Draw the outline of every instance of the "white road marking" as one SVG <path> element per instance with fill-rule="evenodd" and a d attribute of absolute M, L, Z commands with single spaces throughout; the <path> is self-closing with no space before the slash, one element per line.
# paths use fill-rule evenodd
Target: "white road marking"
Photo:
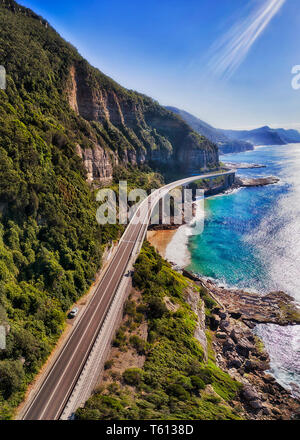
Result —
<path fill-rule="evenodd" d="M 113 273 L 112 278 L 116 272 L 129 245 L 137 242 L 140 236 L 140 233 L 145 225 L 145 221 L 149 220 L 152 211 L 158 202 L 164 195 L 168 193 L 170 189 L 201 179 L 217 177 L 231 174 L 235 174 L 236 170 L 230 170 L 223 173 L 211 173 L 179 180 L 174 183 L 169 184 L 162 188 L 158 189 L 140 204 L 133 217 L 124 234 L 121 238 L 118 247 L 124 242 L 126 245 L 121 257 Z M 54 368 L 69 345 L 75 332 L 95 300 L 97 296 L 97 291 L 109 273 L 109 269 L 118 255 L 118 252 L 116 252 L 96 290 L 93 298 L 77 323 L 67 342 L 49 372 L 47 377 L 35 396 L 32 402 L 28 408 L 23 418 L 24 419 L 30 410 L 46 384 Z M 51 394 L 47 404 L 40 416 L 39 419 L 41 419 L 45 413 L 50 403 L 50 402 L 76 353 L 76 351 L 87 331 L 90 325 L 87 326 L 74 350 L 71 358 L 65 368 L 56 386 Z M 129 235 L 130 227 L 134 226 L 135 217 L 139 214 L 140 219 L 143 218 L 144 222 L 137 222 L 136 227 L 139 223 L 142 226 L 138 232 L 136 241 L 125 240 L 126 236 Z M 110 284 L 108 284 L 98 303 L 96 308 L 88 324 L 92 321 L 105 296 L 105 294 Z M 75 378 L 68 390 L 68 394 L 71 388 L 73 388 L 74 381 L 76 381 L 78 372 L 82 367 L 82 363 L 86 361 L 85 357 L 75 375 Z M 146 203 L 149 204 L 143 217 L 141 215 Z M 137 228 L 133 228 L 130 238 L 135 234 Z M 93 339 L 88 348 L 87 353 L 90 351 L 90 348 L 94 341 Z M 55 416 L 61 411 L 61 407 L 65 404 L 63 402 Z M 98 325 L 96 334 L 98 334 L 101 324 Z M 125 269 L 120 278 L 121 279 L 125 272 Z M 106 314 L 107 308 L 106 309 L 104 315 Z M 108 307 L 111 303 L 109 302 Z"/>

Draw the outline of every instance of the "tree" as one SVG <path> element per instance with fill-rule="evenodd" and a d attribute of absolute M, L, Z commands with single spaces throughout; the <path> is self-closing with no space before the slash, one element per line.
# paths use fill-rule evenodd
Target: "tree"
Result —
<path fill-rule="evenodd" d="M 166 306 L 163 301 L 159 298 L 158 297 L 154 297 L 153 299 L 152 297 L 148 304 L 148 316 L 151 318 L 161 318 L 164 314 L 168 312 L 168 310 Z"/>
<path fill-rule="evenodd" d="M 137 368 L 132 368 L 124 371 L 123 376 L 124 381 L 129 385 L 135 386 L 140 384 L 141 380 L 142 380 L 143 372 L 141 369 Z"/>
<path fill-rule="evenodd" d="M 4 361 L 0 361 L 0 391 L 5 399 L 7 399 L 16 391 L 18 391 L 22 384 L 24 377 L 24 371 L 22 365 L 20 361 L 14 361 L 6 360 Z"/>
<path fill-rule="evenodd" d="M 189 393 L 184 389 L 182 385 L 178 384 L 170 384 L 167 389 L 167 393 L 171 396 L 173 396 L 179 399 L 180 400 L 185 401 L 189 399 L 190 397 Z"/>

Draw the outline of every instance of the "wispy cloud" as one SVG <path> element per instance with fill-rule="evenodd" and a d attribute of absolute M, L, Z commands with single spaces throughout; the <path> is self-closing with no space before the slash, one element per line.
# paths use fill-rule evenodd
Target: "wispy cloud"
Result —
<path fill-rule="evenodd" d="M 242 18 L 224 35 L 211 47 L 210 56 L 209 67 L 216 75 L 221 77 L 230 78 L 243 62 L 255 42 L 260 36 L 266 28 L 272 19 L 278 12 L 287 0 L 264 0 L 258 2 L 255 8 L 250 11 L 247 10 L 247 16 Z"/>

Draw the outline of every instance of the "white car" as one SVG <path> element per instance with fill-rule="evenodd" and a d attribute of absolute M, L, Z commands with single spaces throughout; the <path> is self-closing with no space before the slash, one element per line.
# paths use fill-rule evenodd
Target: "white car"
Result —
<path fill-rule="evenodd" d="M 69 317 L 71 318 L 75 318 L 78 314 L 79 313 L 79 309 L 77 307 L 73 309 L 72 309 L 70 313 L 69 312 Z"/>

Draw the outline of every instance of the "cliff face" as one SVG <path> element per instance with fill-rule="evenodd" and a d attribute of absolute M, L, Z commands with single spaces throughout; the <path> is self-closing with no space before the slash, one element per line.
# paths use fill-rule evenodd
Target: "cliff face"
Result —
<path fill-rule="evenodd" d="M 82 160 L 87 173 L 87 181 L 92 182 L 96 179 L 101 182 L 105 182 L 111 179 L 113 171 L 112 161 L 117 165 L 118 161 L 115 156 L 110 157 L 107 151 L 100 146 L 99 144 L 95 144 L 93 148 L 83 148 L 78 144 L 76 148 L 76 152 Z"/>
<path fill-rule="evenodd" d="M 29 384 L 61 335 L 67 310 L 86 292 L 101 263 L 102 247 L 119 238 L 121 230 L 113 225 L 99 226 L 94 217 L 98 206 L 87 180 L 111 180 L 114 165 L 152 161 L 160 166 L 164 163 L 178 164 L 181 148 L 191 152 L 183 166 L 189 168 L 195 149 L 200 157 L 207 151 L 207 157 L 198 164 L 210 164 L 208 154 L 216 149 L 199 136 L 192 141 L 193 132 L 184 122 L 174 117 L 149 98 L 126 90 L 89 65 L 70 44 L 66 43 L 45 20 L 11 0 L 0 0 L 0 19 L 1 63 L 6 69 L 6 88 L 0 91 L 0 320 L 10 326 L 7 342 L 7 350 L 1 351 L 0 364 L 0 378 L 4 374 L 7 380 L 0 380 L 0 419 L 12 417 L 13 408 L 19 404 L 23 396 L 25 385 Z M 144 171 L 147 182 L 158 186 L 161 179 Z M 125 171 L 137 181 L 143 174 L 137 169 Z"/>
<path fill-rule="evenodd" d="M 32 104 L 34 111 L 40 112 L 47 121 L 45 132 L 49 123 L 53 130 L 64 134 L 73 146 L 73 151 L 82 157 L 88 176 L 89 181 L 96 180 L 105 181 L 112 178 L 114 165 L 140 165 L 147 163 L 163 173 L 167 170 L 186 174 L 218 166 L 218 147 L 192 130 L 188 124 L 179 116 L 173 114 L 148 97 L 133 91 L 127 90 L 93 67 L 79 55 L 75 48 L 63 40 L 45 20 L 26 8 L 20 6 L 12 0 L 0 0 L 0 10 L 4 17 L 3 23 L 8 20 L 11 24 L 3 25 L 1 31 L 1 62 L 6 69 L 8 80 L 8 93 L 19 93 L 21 100 Z M 29 116 L 30 111 L 26 108 L 24 117 Z M 51 135 L 45 140 L 51 144 Z"/>
<path fill-rule="evenodd" d="M 179 117 L 168 111 L 146 96 L 124 89 L 89 65 L 83 59 L 71 65 L 66 90 L 67 98 L 70 106 L 75 113 L 90 123 L 97 132 L 97 142 L 93 141 L 94 147 L 85 149 L 79 145 L 78 151 L 83 160 L 88 173 L 88 180 L 106 180 L 111 178 L 114 165 L 123 164 L 129 164 L 139 165 L 148 163 L 163 171 L 167 167 L 186 174 L 218 166 L 218 150 L 215 145 L 196 133 Z"/>

